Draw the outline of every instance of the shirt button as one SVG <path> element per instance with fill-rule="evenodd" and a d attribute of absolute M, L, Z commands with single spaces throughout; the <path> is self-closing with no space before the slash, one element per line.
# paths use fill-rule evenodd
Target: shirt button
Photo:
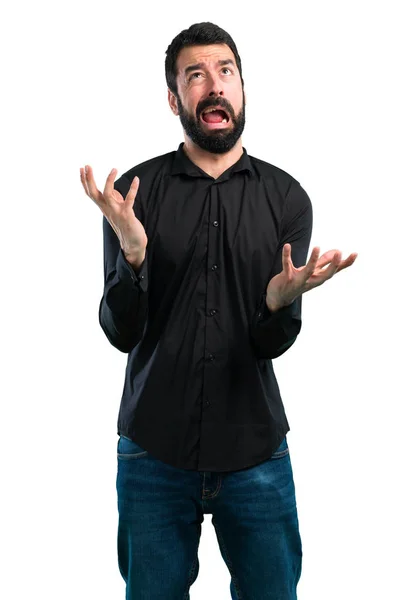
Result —
<path fill-rule="evenodd" d="M 214 271 L 219 267 L 217 265 L 213 265 L 212 268 L 213 272 Z"/>
<path fill-rule="evenodd" d="M 208 313 L 209 316 L 214 316 L 217 312 L 217 310 L 213 309 L 211 309 Z"/>
<path fill-rule="evenodd" d="M 214 221 L 213 224 L 214 227 L 218 227 L 219 225 L 218 221 Z"/>
<path fill-rule="evenodd" d="M 209 354 L 208 358 L 211 362 L 212 361 L 215 359 L 215 356 L 212 354 Z"/>

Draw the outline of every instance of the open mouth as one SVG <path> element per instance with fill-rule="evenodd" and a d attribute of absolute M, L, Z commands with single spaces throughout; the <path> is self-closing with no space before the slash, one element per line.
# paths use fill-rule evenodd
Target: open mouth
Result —
<path fill-rule="evenodd" d="M 220 108 L 206 108 L 201 114 L 201 119 L 204 124 L 210 128 L 214 129 L 215 128 L 225 127 L 230 121 L 229 115 L 224 109 Z"/>

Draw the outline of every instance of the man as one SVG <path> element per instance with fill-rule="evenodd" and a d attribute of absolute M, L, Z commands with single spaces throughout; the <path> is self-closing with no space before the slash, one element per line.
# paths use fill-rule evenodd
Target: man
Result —
<path fill-rule="evenodd" d="M 251 600 L 294 600 L 301 571 L 302 550 L 291 464 L 286 436 L 289 428 L 271 361 L 290 349 L 301 329 L 301 296 L 355 262 L 356 253 L 341 262 L 341 253 L 334 249 L 320 256 L 316 246 L 306 264 L 312 229 L 312 202 L 297 180 L 281 169 L 248 155 L 240 140 L 245 123 L 245 99 L 240 58 L 232 38 L 215 24 L 199 23 L 180 33 L 168 47 L 165 63 L 169 105 L 183 125 L 184 142 L 174 151 L 138 164 L 115 181 L 116 170 L 110 171 L 103 194 L 97 189 L 90 166 L 81 170 L 82 185 L 104 214 L 104 293 L 99 306 L 99 323 L 111 344 L 129 355 L 118 421 L 118 556 L 120 571 L 126 583 L 126 599 L 176 600 L 189 598 L 189 589 L 199 573 L 198 548 L 204 514 L 211 514 L 221 552 L 231 574 L 231 598 Z"/>

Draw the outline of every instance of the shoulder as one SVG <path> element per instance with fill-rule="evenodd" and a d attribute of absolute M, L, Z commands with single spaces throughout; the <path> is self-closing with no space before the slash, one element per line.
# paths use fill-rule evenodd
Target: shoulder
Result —
<path fill-rule="evenodd" d="M 259 177 L 265 180 L 271 180 L 275 182 L 279 185 L 279 188 L 286 188 L 287 190 L 294 184 L 300 185 L 298 180 L 292 175 L 283 169 L 273 164 L 259 158 L 249 155 L 249 158 L 254 169 Z"/>
<path fill-rule="evenodd" d="M 310 198 L 306 191 L 295 177 L 283 169 L 277 166 L 253 156 L 249 156 L 252 165 L 256 173 L 258 179 L 263 182 L 267 192 L 278 196 L 281 203 L 285 206 L 286 210 L 295 210 L 299 208 L 304 209 L 312 210 L 312 206 Z"/>
<path fill-rule="evenodd" d="M 168 165 L 169 167 L 176 151 L 172 151 L 144 161 L 136 165 L 125 172 L 114 182 L 114 187 L 123 193 L 127 193 L 132 182 L 135 176 L 138 176 L 141 184 L 142 184 L 145 179 L 149 178 L 153 179 L 157 174 L 161 174 Z"/>

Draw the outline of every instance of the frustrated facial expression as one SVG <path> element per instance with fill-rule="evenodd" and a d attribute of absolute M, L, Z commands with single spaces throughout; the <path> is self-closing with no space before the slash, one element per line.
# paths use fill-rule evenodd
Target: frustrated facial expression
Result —
<path fill-rule="evenodd" d="M 175 102 L 173 94 L 169 91 L 169 101 L 175 113 L 179 115 L 184 130 L 194 143 L 207 152 L 222 154 L 227 152 L 233 148 L 243 132 L 245 121 L 245 96 L 239 72 L 234 55 L 227 44 L 212 44 L 207 46 L 193 46 L 182 49 L 178 56 L 177 63 L 177 79 L 178 95 Z M 210 114 L 210 108 L 219 109 Z"/>

